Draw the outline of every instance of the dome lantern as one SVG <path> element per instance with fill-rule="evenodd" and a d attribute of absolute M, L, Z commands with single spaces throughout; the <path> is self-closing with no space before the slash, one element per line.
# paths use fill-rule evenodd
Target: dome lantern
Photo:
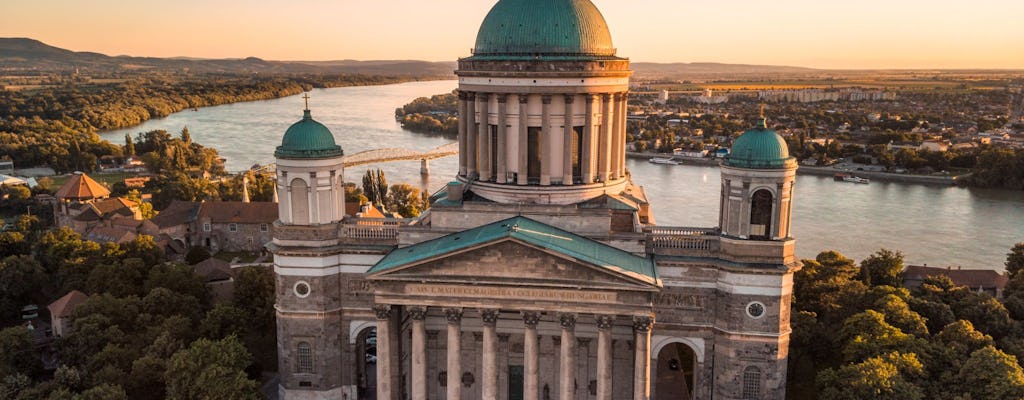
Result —
<path fill-rule="evenodd" d="M 308 96 L 303 118 L 289 127 L 282 140 L 282 144 L 276 148 L 275 158 L 302 159 L 319 159 L 343 156 L 342 148 L 336 144 L 333 134 L 326 126 L 314 120 L 308 107 Z"/>

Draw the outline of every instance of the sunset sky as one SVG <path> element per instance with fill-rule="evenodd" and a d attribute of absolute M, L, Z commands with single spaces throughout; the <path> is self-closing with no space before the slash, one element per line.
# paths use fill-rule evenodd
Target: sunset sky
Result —
<path fill-rule="evenodd" d="M 871 0 L 849 1 L 811 0 L 729 0 L 707 1 L 663 0 L 593 0 L 607 18 L 619 54 L 635 61 L 666 62 L 711 62 L 784 65 L 829 68 L 1024 68 L 1024 0 Z M 102 0 L 4 0 L 0 8 L 0 37 L 29 37 L 66 49 L 117 55 L 172 57 L 236 58 L 254 56 L 270 60 L 407 59 L 446 61 L 469 55 L 478 27 L 495 0 L 292 0 L 176 0 L 172 1 Z"/>

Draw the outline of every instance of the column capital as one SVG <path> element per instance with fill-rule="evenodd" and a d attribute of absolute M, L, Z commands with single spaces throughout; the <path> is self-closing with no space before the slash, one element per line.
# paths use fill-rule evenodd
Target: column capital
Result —
<path fill-rule="evenodd" d="M 392 309 L 390 305 L 384 304 L 375 304 L 372 308 L 378 320 L 386 320 L 390 318 Z"/>
<path fill-rule="evenodd" d="M 539 322 L 540 318 L 540 314 L 537 312 L 522 311 L 521 313 L 524 323 L 528 328 L 535 329 Z"/>
<path fill-rule="evenodd" d="M 610 93 L 604 93 L 599 95 L 602 97 L 602 102 L 610 102 L 613 98 L 614 100 L 614 94 Z"/>
<path fill-rule="evenodd" d="M 652 317 L 646 316 L 633 316 L 633 327 L 635 331 L 640 332 L 649 332 L 653 326 L 654 320 Z"/>
<path fill-rule="evenodd" d="M 529 96 L 526 94 L 518 94 L 519 103 L 522 104 L 527 104 L 529 99 Z"/>
<path fill-rule="evenodd" d="M 503 104 L 507 102 L 508 94 L 502 93 L 498 93 L 496 94 L 495 94 L 498 103 Z"/>
<path fill-rule="evenodd" d="M 465 93 L 465 98 L 468 102 L 469 101 L 475 100 L 476 93 L 475 92 L 467 91 Z"/>
<path fill-rule="evenodd" d="M 573 94 L 568 94 L 564 95 L 564 100 L 566 104 L 573 104 L 575 99 L 575 95 Z"/>
<path fill-rule="evenodd" d="M 483 323 L 484 325 L 489 326 L 495 326 L 499 316 L 500 311 L 496 309 L 482 309 L 480 310 Z"/>
<path fill-rule="evenodd" d="M 424 320 L 426 316 L 427 312 L 426 307 L 420 306 L 412 306 L 406 308 L 407 311 L 411 319 L 416 320 Z"/>
<path fill-rule="evenodd" d="M 603 330 L 610 330 L 613 325 L 615 317 L 610 315 L 596 315 L 595 318 L 598 329 Z"/>
<path fill-rule="evenodd" d="M 448 324 L 453 325 L 458 325 L 461 321 L 463 314 L 463 308 L 445 308 L 444 310 L 445 314 Z"/>
<path fill-rule="evenodd" d="M 595 95 L 591 94 L 587 94 L 583 96 L 585 96 L 585 99 L 587 104 L 591 104 L 595 102 Z"/>
<path fill-rule="evenodd" d="M 565 313 L 559 315 L 559 320 L 560 324 L 563 329 L 574 329 L 577 319 L 577 315 L 572 313 Z"/>
<path fill-rule="evenodd" d="M 467 98 L 467 92 L 462 90 L 457 90 L 457 98 L 460 100 L 466 100 Z"/>
<path fill-rule="evenodd" d="M 491 94 L 490 93 L 480 92 L 481 93 L 477 93 L 477 99 L 483 101 L 483 102 L 487 102 L 489 99 Z"/>
<path fill-rule="evenodd" d="M 545 95 L 542 95 L 542 103 L 545 104 L 551 104 L 552 99 L 552 95 L 547 94 L 543 94 Z"/>

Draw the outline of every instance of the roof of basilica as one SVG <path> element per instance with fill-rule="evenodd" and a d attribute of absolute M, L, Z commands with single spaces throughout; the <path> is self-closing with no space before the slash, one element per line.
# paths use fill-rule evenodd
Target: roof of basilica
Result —
<path fill-rule="evenodd" d="M 341 147 L 336 144 L 333 134 L 326 126 L 312 119 L 310 110 L 306 109 L 302 120 L 295 123 L 288 128 L 282 140 L 282 144 L 275 150 L 275 157 L 293 159 L 314 159 L 336 157 L 343 155 Z"/>
<path fill-rule="evenodd" d="M 522 216 L 507 219 L 392 251 L 366 273 L 373 274 L 436 259 L 445 255 L 455 253 L 508 239 L 516 240 L 538 247 L 596 266 L 608 269 L 615 273 L 628 275 L 640 280 L 654 284 L 658 282 L 657 272 L 652 260 L 634 255 L 625 251 Z"/>
<path fill-rule="evenodd" d="M 493 7 L 485 18 L 479 30 L 473 54 L 473 59 L 591 59 L 615 57 L 615 52 L 608 26 L 602 14 L 590 0 L 501 0 Z"/>
<path fill-rule="evenodd" d="M 767 128 L 766 120 L 762 116 L 755 127 L 743 133 L 740 137 L 736 139 L 726 159 L 725 164 L 731 167 L 757 169 L 786 169 L 796 166 L 796 159 L 789 154 L 788 146 L 783 138 L 774 131 Z"/>

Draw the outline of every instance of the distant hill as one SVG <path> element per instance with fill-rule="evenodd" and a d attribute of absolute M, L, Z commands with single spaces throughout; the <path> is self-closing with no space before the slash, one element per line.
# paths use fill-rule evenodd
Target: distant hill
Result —
<path fill-rule="evenodd" d="M 152 70 L 172 72 L 187 71 L 201 73 L 258 73 L 281 74 L 354 74 L 435 77 L 453 76 L 455 62 L 435 62 L 404 60 L 357 61 L 353 60 L 325 61 L 269 61 L 254 57 L 239 59 L 206 59 L 185 57 L 163 58 L 123 56 L 111 56 L 90 52 L 76 52 L 48 45 L 37 40 L 26 38 L 0 38 L 0 69 L 19 69 L 49 71 L 72 71 L 77 69 L 82 72 L 110 72 L 134 70 Z"/>

